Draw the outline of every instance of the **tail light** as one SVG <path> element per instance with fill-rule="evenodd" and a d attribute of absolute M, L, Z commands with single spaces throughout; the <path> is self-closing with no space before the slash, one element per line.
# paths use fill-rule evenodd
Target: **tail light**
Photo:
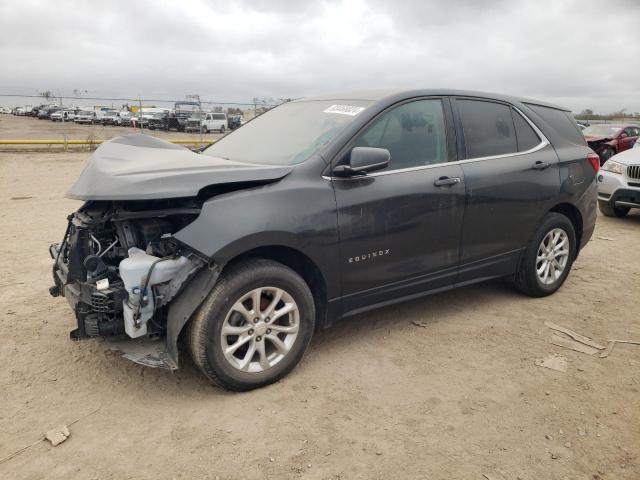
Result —
<path fill-rule="evenodd" d="M 590 153 L 587 155 L 587 159 L 590 163 L 596 173 L 599 171 L 600 167 L 600 157 L 595 153 Z"/>

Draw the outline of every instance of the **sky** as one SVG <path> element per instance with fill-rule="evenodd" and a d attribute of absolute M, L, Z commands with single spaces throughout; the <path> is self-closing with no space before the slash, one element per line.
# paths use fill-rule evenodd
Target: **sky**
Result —
<path fill-rule="evenodd" d="M 140 1 L 4 0 L 0 3 L 0 94 L 37 94 L 47 89 L 63 97 L 76 91 L 88 96 L 183 99 L 188 93 L 219 102 L 250 102 L 254 98 L 294 98 L 356 89 L 415 88 L 449 88 L 477 90 L 522 96 L 553 102 L 578 112 L 588 108 L 601 114 L 626 108 L 628 112 L 640 112 L 640 1 L 636 0 L 476 0 L 326 0 Z M 38 101 L 0 97 L 0 104 L 34 104 Z"/>

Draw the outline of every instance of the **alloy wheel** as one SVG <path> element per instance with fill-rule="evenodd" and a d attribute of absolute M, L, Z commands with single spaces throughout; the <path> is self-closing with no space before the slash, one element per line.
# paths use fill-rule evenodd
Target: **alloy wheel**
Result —
<path fill-rule="evenodd" d="M 300 311 L 293 297 L 283 289 L 275 287 L 261 287 L 250 291 L 240 297 L 232 306 L 226 316 L 221 329 L 221 344 L 224 357 L 230 365 L 243 372 L 258 373 L 266 370 L 277 364 L 289 353 L 297 338 L 300 325 Z"/>
<path fill-rule="evenodd" d="M 555 228 L 546 234 L 539 246 L 536 259 L 536 271 L 538 278 L 543 285 L 551 285 L 560 279 L 567 265 L 570 253 L 569 240 L 567 233 L 562 228 Z"/>

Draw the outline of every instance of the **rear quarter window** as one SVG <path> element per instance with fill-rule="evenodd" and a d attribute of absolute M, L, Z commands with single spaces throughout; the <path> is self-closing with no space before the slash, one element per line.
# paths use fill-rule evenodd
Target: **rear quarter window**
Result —
<path fill-rule="evenodd" d="M 571 143 L 582 145 L 587 145 L 583 135 L 572 116 L 570 112 L 554 108 L 531 104 L 526 105 L 546 121 L 558 134 Z"/>
<path fill-rule="evenodd" d="M 518 150 L 520 152 L 529 150 L 540 144 L 541 140 L 528 122 L 514 109 L 512 109 L 513 118 L 516 131 Z"/>

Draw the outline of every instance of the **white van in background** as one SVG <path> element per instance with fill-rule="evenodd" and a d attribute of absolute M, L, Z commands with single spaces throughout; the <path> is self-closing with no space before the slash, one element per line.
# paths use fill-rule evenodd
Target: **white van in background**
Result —
<path fill-rule="evenodd" d="M 207 133 L 211 131 L 219 131 L 220 133 L 224 133 L 227 127 L 227 118 L 226 113 L 207 113 L 204 118 L 202 122 L 202 132 Z"/>
<path fill-rule="evenodd" d="M 93 124 L 99 122 L 96 115 L 96 111 L 92 110 L 81 110 L 76 113 L 74 118 L 74 122 L 80 124 Z"/>
<path fill-rule="evenodd" d="M 72 110 L 59 110 L 51 114 L 50 120 L 54 122 L 59 121 L 70 122 L 74 121 L 76 111 Z"/>

